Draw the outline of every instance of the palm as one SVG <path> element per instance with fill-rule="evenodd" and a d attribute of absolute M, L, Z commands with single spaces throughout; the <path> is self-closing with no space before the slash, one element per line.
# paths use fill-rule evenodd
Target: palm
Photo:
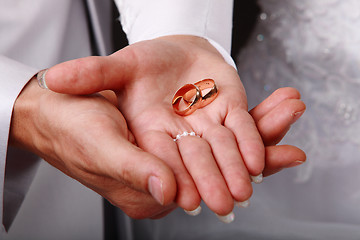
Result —
<path fill-rule="evenodd" d="M 233 198 L 242 202 L 251 196 L 251 188 L 248 171 L 253 174 L 259 174 L 263 169 L 261 139 L 256 130 L 255 125 L 247 111 L 247 104 L 244 90 L 235 70 L 223 61 L 222 57 L 215 52 L 210 52 L 204 49 L 197 52 L 188 50 L 193 46 L 191 42 L 185 45 L 174 44 L 164 40 L 136 44 L 128 49 L 137 60 L 137 73 L 130 82 L 118 93 L 120 109 L 125 116 L 133 133 L 140 147 L 166 161 L 174 170 L 179 187 L 177 203 L 189 210 L 195 209 L 200 200 L 196 190 L 213 211 L 223 215 L 232 208 Z M 173 95 L 178 88 L 185 84 L 195 82 L 205 78 L 211 78 L 215 80 L 221 93 L 214 102 L 186 117 L 175 114 L 171 105 Z M 191 137 L 182 139 L 175 144 L 173 140 L 177 134 L 193 131 L 202 138 Z M 238 145 L 244 139 L 241 146 L 243 156 L 250 155 L 246 165 L 248 169 L 244 166 Z M 242 134 L 242 125 L 253 130 L 248 141 L 249 136 Z M 255 150 L 260 149 L 259 153 L 254 154 Z"/>

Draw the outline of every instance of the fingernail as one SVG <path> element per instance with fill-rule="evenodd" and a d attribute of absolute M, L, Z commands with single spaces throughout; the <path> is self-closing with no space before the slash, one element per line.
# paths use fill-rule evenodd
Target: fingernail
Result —
<path fill-rule="evenodd" d="M 36 76 L 37 80 L 38 80 L 38 84 L 41 88 L 46 89 L 48 89 L 45 78 L 46 72 L 47 74 L 48 69 L 44 69 L 44 70 L 39 71 Z"/>
<path fill-rule="evenodd" d="M 303 114 L 305 111 L 301 111 L 299 112 L 295 112 L 292 114 L 294 118 L 293 117 L 292 123 L 296 122 Z"/>
<path fill-rule="evenodd" d="M 286 166 L 286 168 L 290 168 L 293 167 L 298 166 L 304 163 L 304 161 L 303 161 L 297 160 L 299 161 L 295 161 Z"/>
<path fill-rule="evenodd" d="M 150 176 L 148 181 L 148 185 L 149 191 L 154 198 L 162 205 L 164 204 L 163 186 L 162 182 L 159 178 L 154 176 Z"/>
<path fill-rule="evenodd" d="M 261 183 L 263 180 L 263 174 L 262 173 L 256 176 L 250 176 L 252 181 L 253 182 L 257 184 Z"/>
<path fill-rule="evenodd" d="M 186 214 L 190 215 L 191 216 L 196 216 L 200 214 L 202 209 L 201 206 L 198 206 L 197 208 L 191 211 L 185 210 L 184 210 Z"/>
<path fill-rule="evenodd" d="M 234 213 L 232 212 L 228 214 L 229 215 L 223 216 L 217 215 L 218 219 L 223 222 L 226 223 L 230 223 L 234 221 L 235 217 Z"/>
<path fill-rule="evenodd" d="M 250 200 L 245 200 L 247 201 L 243 201 L 241 202 L 235 201 L 235 204 L 237 207 L 246 208 L 250 206 Z"/>

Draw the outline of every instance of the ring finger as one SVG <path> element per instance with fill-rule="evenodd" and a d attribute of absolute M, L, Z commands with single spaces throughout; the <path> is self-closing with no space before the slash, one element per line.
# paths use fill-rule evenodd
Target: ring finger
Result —
<path fill-rule="evenodd" d="M 138 141 L 139 146 L 145 150 L 155 155 L 164 161 L 173 171 L 177 184 L 177 190 L 176 203 L 182 208 L 188 211 L 192 211 L 200 205 L 201 199 L 196 188 L 195 184 L 185 167 L 182 161 L 178 151 L 177 146 L 173 139 L 167 134 L 162 132 L 153 130 L 142 134 L 140 142 Z"/>

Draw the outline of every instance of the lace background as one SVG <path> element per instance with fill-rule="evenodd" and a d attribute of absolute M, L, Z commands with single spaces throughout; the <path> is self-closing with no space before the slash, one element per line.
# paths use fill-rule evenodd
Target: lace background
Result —
<path fill-rule="evenodd" d="M 360 223 L 360 211 L 358 206 L 360 202 L 360 103 L 360 0 L 260 0 L 259 4 L 261 8 L 258 23 L 248 44 L 237 59 L 240 76 L 245 85 L 250 105 L 254 106 L 279 87 L 291 86 L 299 89 L 308 109 L 299 122 L 295 124 L 284 142 L 293 144 L 304 149 L 309 160 L 304 165 L 269 178 L 270 183 L 256 191 L 255 195 L 260 195 L 264 198 L 278 194 L 283 197 L 278 197 L 281 204 L 273 204 L 277 209 L 289 217 L 296 213 L 296 218 L 313 219 L 338 222 Z M 296 206 L 303 211 L 292 209 Z"/>

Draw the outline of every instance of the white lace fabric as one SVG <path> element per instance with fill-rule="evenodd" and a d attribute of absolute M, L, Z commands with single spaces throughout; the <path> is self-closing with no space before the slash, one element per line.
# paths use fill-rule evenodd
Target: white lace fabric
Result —
<path fill-rule="evenodd" d="M 248 45 L 242 52 L 237 60 L 240 76 L 245 85 L 251 106 L 255 105 L 279 87 L 291 86 L 299 89 L 307 106 L 306 113 L 294 127 L 284 142 L 293 144 L 304 149 L 308 157 L 307 163 L 288 172 L 274 177 L 273 183 L 278 183 L 277 187 L 270 183 L 265 193 L 256 192 L 266 199 L 273 198 L 272 192 L 278 192 L 279 203 L 274 203 L 273 209 L 289 218 L 325 222 L 332 222 L 344 224 L 360 224 L 360 184 L 360 78 L 360 1 L 352 0 L 304 0 L 300 1 L 284 0 L 259 0 L 262 11 L 256 27 Z"/>

